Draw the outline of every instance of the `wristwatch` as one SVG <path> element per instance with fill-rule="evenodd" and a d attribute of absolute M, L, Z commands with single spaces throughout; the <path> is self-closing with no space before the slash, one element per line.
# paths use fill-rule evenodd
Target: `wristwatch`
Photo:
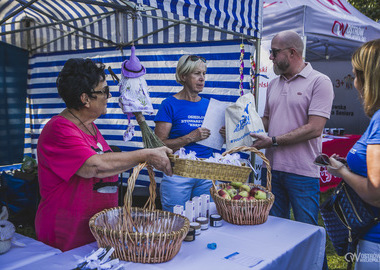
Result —
<path fill-rule="evenodd" d="M 278 144 L 275 136 L 273 136 L 272 139 L 272 146 L 278 146 Z"/>

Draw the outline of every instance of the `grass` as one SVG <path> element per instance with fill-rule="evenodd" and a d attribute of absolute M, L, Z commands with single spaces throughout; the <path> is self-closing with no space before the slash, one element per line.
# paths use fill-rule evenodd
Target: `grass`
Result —
<path fill-rule="evenodd" d="M 338 256 L 335 252 L 335 251 L 330 240 L 327 235 L 326 244 L 326 253 L 328 264 L 329 269 L 334 270 L 345 270 L 347 267 L 347 263 L 342 256 Z M 29 224 L 30 225 L 22 226 L 20 225 L 16 226 L 16 232 L 23 235 L 36 239 L 36 236 L 35 231 L 33 226 Z M 330 190 L 324 193 L 321 193 L 321 197 L 320 201 L 321 203 L 327 199 L 332 192 L 334 190 Z M 320 226 L 324 227 L 323 221 L 320 215 L 319 217 L 319 221 L 318 222 Z M 142 207 L 140 205 L 134 205 Z"/>
<path fill-rule="evenodd" d="M 34 239 L 36 239 L 36 235 L 34 227 L 30 225 L 26 226 L 22 226 L 20 225 L 16 227 L 16 232 L 22 235 L 24 235 Z"/>

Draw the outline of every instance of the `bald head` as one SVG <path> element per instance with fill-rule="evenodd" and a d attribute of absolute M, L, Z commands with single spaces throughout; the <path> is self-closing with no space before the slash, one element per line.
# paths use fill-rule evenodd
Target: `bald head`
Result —
<path fill-rule="evenodd" d="M 280 44 L 281 44 L 283 48 L 293 48 L 296 50 L 300 57 L 302 57 L 304 48 L 304 45 L 302 40 L 300 36 L 294 31 L 290 30 L 280 32 L 274 36 L 273 40 L 277 39 L 275 40 Z"/>

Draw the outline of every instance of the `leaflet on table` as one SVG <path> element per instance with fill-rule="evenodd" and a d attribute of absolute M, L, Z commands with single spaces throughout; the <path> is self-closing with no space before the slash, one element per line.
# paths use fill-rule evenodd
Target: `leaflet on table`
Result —
<path fill-rule="evenodd" d="M 211 131 L 211 135 L 207 139 L 197 142 L 197 143 L 214 149 L 221 150 L 224 143 L 224 138 L 220 135 L 219 131 L 221 127 L 225 126 L 225 110 L 230 104 L 230 103 L 218 101 L 218 100 L 211 98 L 210 102 L 203 121 L 202 127 L 207 128 Z"/>
<path fill-rule="evenodd" d="M 246 254 L 238 253 L 240 252 L 235 252 L 223 258 L 227 260 L 241 265 L 250 268 L 252 268 L 257 265 L 263 261 L 263 259 L 259 257 L 254 257 Z"/>

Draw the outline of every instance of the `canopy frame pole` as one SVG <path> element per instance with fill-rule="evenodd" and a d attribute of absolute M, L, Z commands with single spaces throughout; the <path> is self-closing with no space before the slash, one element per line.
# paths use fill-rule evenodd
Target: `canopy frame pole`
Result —
<path fill-rule="evenodd" d="M 125 5 L 125 6 L 117 4 L 111 3 L 100 2 L 92 0 L 68 0 L 74 2 L 79 2 L 81 3 L 94 5 L 106 7 L 115 9 L 121 11 L 126 11 L 133 12 L 137 11 L 136 6 L 137 8 L 137 5 L 133 3 L 134 6 L 130 5 L 132 4 L 125 1 L 121 0 Z M 156 8 L 147 6 L 144 6 L 144 10 L 156 10 Z"/>
<path fill-rule="evenodd" d="M 236 36 L 243 37 L 248 40 L 252 39 L 256 39 L 255 37 L 240 33 L 209 26 L 201 25 L 195 23 L 189 22 L 185 22 L 174 19 L 165 18 L 146 14 L 142 13 L 144 12 L 158 9 L 147 6 L 144 6 L 142 10 L 138 9 L 136 4 L 134 7 L 133 7 L 125 1 L 121 0 L 127 6 L 122 6 L 110 3 L 106 3 L 88 0 L 76 0 L 76 2 L 81 2 L 86 4 L 90 4 L 102 6 L 109 7 L 124 11 L 126 10 L 130 12 L 140 11 L 141 12 L 141 16 L 144 16 L 149 18 L 153 18 L 161 20 L 165 20 L 170 21 L 175 23 L 186 24 L 195 26 L 208 29 L 229 34 Z"/>
<path fill-rule="evenodd" d="M 132 44 L 137 41 L 149 36 L 165 30 L 180 24 L 180 22 L 178 22 L 156 30 L 139 37 L 127 43 L 122 44 L 122 46 L 128 46 Z"/>
<path fill-rule="evenodd" d="M 68 27 L 72 28 L 76 30 L 91 36 L 96 37 L 101 41 L 110 44 L 117 45 L 119 45 L 110 40 L 105 39 L 92 33 L 80 28 L 61 20 L 60 20 L 53 16 L 35 7 L 31 6 L 30 5 L 30 9 L 32 9 L 37 12 L 55 21 L 56 21 L 60 22 Z M 25 3 L 21 0 L 15 0 L 21 4 L 23 4 Z M 87 26 L 89 25 L 84 25 L 86 26 L 82 26 L 82 28 Z M 95 22 L 99 21 L 100 20 L 96 20 Z"/>
<path fill-rule="evenodd" d="M 63 22 L 71 22 L 79 20 L 88 19 L 88 18 L 97 17 L 110 14 L 111 14 L 115 13 L 113 11 L 111 12 L 107 12 L 99 14 L 93 15 L 72 19 L 60 21 L 58 21 L 54 23 L 42 24 L 35 26 L 27 28 L 20 29 L 3 32 L 0 33 L 0 36 L 17 33 L 26 31 L 33 30 L 46 27 L 54 26 L 62 23 Z M 62 31 L 66 31 L 58 28 L 54 28 L 57 30 Z M 22 23 L 20 22 L 13 22 L 16 23 Z M 39 23 L 35 21 L 35 20 L 33 21 L 37 23 Z"/>
<path fill-rule="evenodd" d="M 75 33 L 78 30 L 74 30 L 70 32 L 69 32 L 64 35 L 50 41 L 40 45 L 40 46 L 33 48 L 32 51 L 34 51 L 47 45 L 54 42 L 67 36 Z M 113 14 L 108 14 L 110 15 L 105 15 L 105 16 L 98 19 L 87 24 L 82 26 L 82 27 L 86 27 L 95 23 L 99 21 L 104 19 L 104 18 L 108 17 Z M 113 42 L 111 42 L 114 44 L 119 45 Z"/>
<path fill-rule="evenodd" d="M 258 74 L 259 74 L 261 62 L 260 60 L 261 50 L 261 38 L 257 39 L 256 40 L 256 56 L 255 54 L 256 62 L 255 73 Z M 256 76 L 255 79 L 255 94 L 254 92 L 255 98 L 255 102 L 256 110 L 258 110 L 259 91 L 259 80 L 260 76 Z"/>
<path fill-rule="evenodd" d="M 247 35 L 242 33 L 235 32 L 228 30 L 226 30 L 215 27 L 203 25 L 200 25 L 192 22 L 182 21 L 174 19 L 160 17 L 146 14 L 142 13 L 141 16 L 152 18 L 156 19 L 169 21 L 177 23 L 189 25 L 198 27 L 225 33 L 238 37 L 239 39 L 243 37 L 244 39 L 249 40 L 253 40 L 257 39 L 256 37 Z"/>
<path fill-rule="evenodd" d="M 10 18 L 19 13 L 33 4 L 37 1 L 39 0 L 32 0 L 32 1 L 26 4 L 24 3 L 20 3 L 21 5 L 22 6 L 18 9 L 17 9 L 2 20 L 0 22 L 0 26 L 6 21 Z"/>
<path fill-rule="evenodd" d="M 255 52 L 255 60 L 256 64 L 255 71 L 255 75 L 259 74 L 261 62 L 260 58 L 261 52 L 261 38 L 257 38 L 255 44 L 256 49 Z M 254 93 L 252 88 L 252 94 L 254 94 L 255 101 L 256 111 L 258 111 L 259 90 L 259 80 L 260 76 L 255 76 L 254 87 Z M 256 156 L 252 151 L 251 153 L 251 163 L 252 167 L 256 169 L 255 164 L 256 166 Z M 255 176 L 253 171 L 250 178 L 248 182 L 254 183 Z"/>

